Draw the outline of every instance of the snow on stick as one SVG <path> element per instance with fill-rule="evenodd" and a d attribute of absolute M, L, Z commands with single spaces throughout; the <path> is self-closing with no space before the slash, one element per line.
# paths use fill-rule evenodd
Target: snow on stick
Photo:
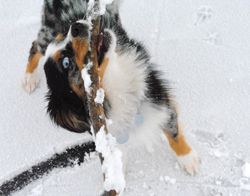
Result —
<path fill-rule="evenodd" d="M 98 66 L 97 45 L 100 32 L 100 15 L 103 15 L 105 12 L 107 4 L 112 3 L 113 0 L 90 0 L 88 10 L 88 21 L 91 21 L 92 25 L 92 29 L 90 47 L 90 51 L 86 58 L 88 59 L 88 65 L 82 72 L 82 76 L 85 83 L 86 79 L 85 89 L 88 99 L 89 113 L 92 124 L 93 131 L 95 135 L 96 150 L 100 153 L 102 164 L 102 169 L 104 176 L 104 188 L 106 192 L 105 195 L 116 195 L 122 193 L 125 187 L 125 179 L 123 174 L 122 165 L 122 155 L 121 151 L 117 148 L 116 143 L 116 139 L 108 132 L 106 124 L 106 120 L 104 112 L 103 104 L 105 93 L 100 84 L 100 80 L 98 72 Z"/>
<path fill-rule="evenodd" d="M 122 161 L 122 155 L 121 151 L 115 146 L 117 145 L 116 140 L 109 132 L 107 135 L 104 129 L 106 128 L 103 125 L 96 135 L 96 141 L 95 139 L 96 149 L 97 151 L 102 154 L 103 158 L 102 169 L 103 173 L 105 174 L 104 189 L 108 191 L 111 190 L 116 190 L 116 192 L 121 193 L 122 193 L 125 187 L 125 181 L 122 166 L 123 168 Z"/>
<path fill-rule="evenodd" d="M 101 88 L 97 90 L 96 97 L 94 101 L 99 104 L 103 104 L 105 98 L 105 94 L 104 89 Z"/>

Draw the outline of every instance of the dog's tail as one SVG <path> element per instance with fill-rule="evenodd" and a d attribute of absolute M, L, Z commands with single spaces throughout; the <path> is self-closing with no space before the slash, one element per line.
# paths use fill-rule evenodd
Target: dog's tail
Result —
<path fill-rule="evenodd" d="M 121 3 L 124 0 L 114 0 L 111 4 L 107 6 L 107 11 L 104 18 L 105 18 L 105 26 L 106 28 L 110 28 L 115 24 L 121 24 L 119 12 L 120 7 Z"/>
<path fill-rule="evenodd" d="M 118 14 L 119 12 L 120 5 L 122 1 L 123 0 L 115 0 L 112 2 L 113 3 L 107 6 L 107 10 L 111 11 L 113 13 Z"/>

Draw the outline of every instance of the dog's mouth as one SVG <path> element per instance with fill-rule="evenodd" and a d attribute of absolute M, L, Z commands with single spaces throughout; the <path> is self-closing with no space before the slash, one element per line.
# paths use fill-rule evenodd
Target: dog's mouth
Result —
<path fill-rule="evenodd" d="M 104 40 L 104 33 L 102 32 L 101 31 L 98 37 L 97 49 L 98 63 L 100 66 L 103 60 L 106 52 L 107 52 L 107 48 L 105 47 Z"/>
<path fill-rule="evenodd" d="M 108 50 L 109 45 L 107 41 L 110 38 L 106 35 L 108 34 L 104 32 L 104 21 L 103 17 L 101 17 L 100 22 L 100 32 L 98 38 L 97 49 L 98 63 L 100 66 L 103 60 L 105 55 L 105 54 Z"/>
<path fill-rule="evenodd" d="M 102 17 L 101 16 L 99 31 L 98 40 L 96 44 L 97 53 L 98 59 L 98 63 L 100 66 L 104 58 L 105 54 L 108 50 L 109 44 L 108 45 L 109 41 L 107 43 L 106 39 L 109 39 L 109 36 L 106 35 L 108 34 L 104 32 L 104 21 Z M 81 20 L 71 25 L 71 34 L 73 38 L 74 39 L 78 38 L 82 39 L 86 39 L 87 38 L 90 43 L 91 32 L 92 33 L 86 21 Z M 79 51 L 74 51 L 77 52 Z"/>

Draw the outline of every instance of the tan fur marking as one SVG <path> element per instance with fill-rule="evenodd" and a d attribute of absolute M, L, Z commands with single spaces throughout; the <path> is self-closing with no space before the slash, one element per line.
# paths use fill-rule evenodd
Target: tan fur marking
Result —
<path fill-rule="evenodd" d="M 61 51 L 57 51 L 53 56 L 53 58 L 55 62 L 59 62 L 59 60 L 61 57 Z"/>
<path fill-rule="evenodd" d="M 74 115 L 70 112 L 66 114 L 62 113 L 57 113 L 55 117 L 56 122 L 60 124 L 65 124 L 65 123 L 71 127 L 72 128 L 79 128 L 79 125 L 83 122 L 81 121 Z"/>
<path fill-rule="evenodd" d="M 55 39 L 56 41 L 60 41 L 64 40 L 65 36 L 64 38 L 63 34 L 59 33 L 56 37 Z"/>
<path fill-rule="evenodd" d="M 26 73 L 33 73 L 36 68 L 37 68 L 39 61 L 42 56 L 43 55 L 39 52 L 35 53 L 29 60 L 26 68 Z"/>
<path fill-rule="evenodd" d="M 109 62 L 109 59 L 105 57 L 101 65 L 100 66 L 98 72 L 99 70 L 99 76 L 102 83 L 103 76 L 104 78 L 105 71 Z"/>
<path fill-rule="evenodd" d="M 80 71 L 81 70 L 84 68 L 84 62 L 83 64 L 84 58 L 85 57 L 87 53 L 89 48 L 89 43 L 85 40 L 87 39 L 75 38 L 74 38 L 72 42 L 72 46 L 75 54 L 75 58 L 77 65 Z"/>
<path fill-rule="evenodd" d="M 76 116 L 71 113 L 69 113 L 67 117 L 69 117 L 64 119 L 68 122 L 67 123 L 71 125 L 71 127 L 75 127 L 78 128 L 79 126 L 78 125 L 82 122 L 80 120 L 76 118 Z"/>
<path fill-rule="evenodd" d="M 85 95 L 84 91 L 85 93 L 83 83 L 76 85 L 78 84 L 72 83 L 70 81 L 70 85 L 73 91 L 77 94 L 79 98 L 83 98 L 86 97 L 86 93 Z"/>
<path fill-rule="evenodd" d="M 191 148 L 187 143 L 185 138 L 183 134 L 180 133 L 176 138 L 174 138 L 170 135 L 165 132 L 166 135 L 168 139 L 169 143 L 171 147 L 175 152 L 177 156 L 182 156 L 186 155 L 190 153 L 192 149 Z"/>

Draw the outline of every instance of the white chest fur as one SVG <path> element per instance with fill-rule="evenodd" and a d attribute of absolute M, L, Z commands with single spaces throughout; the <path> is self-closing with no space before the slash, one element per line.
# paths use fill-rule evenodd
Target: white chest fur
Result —
<path fill-rule="evenodd" d="M 145 85 L 146 70 L 145 65 L 142 65 L 141 62 L 136 62 L 136 55 L 135 51 L 131 50 L 129 54 L 125 53 L 120 55 L 115 52 L 110 52 L 108 56 L 109 60 L 109 63 L 106 69 L 105 74 L 103 80 L 103 84 L 105 89 L 106 95 L 109 101 L 111 106 L 110 117 L 113 122 L 111 130 L 123 129 L 127 129 L 130 125 L 139 109 L 141 103 L 145 98 L 146 83 Z"/>

